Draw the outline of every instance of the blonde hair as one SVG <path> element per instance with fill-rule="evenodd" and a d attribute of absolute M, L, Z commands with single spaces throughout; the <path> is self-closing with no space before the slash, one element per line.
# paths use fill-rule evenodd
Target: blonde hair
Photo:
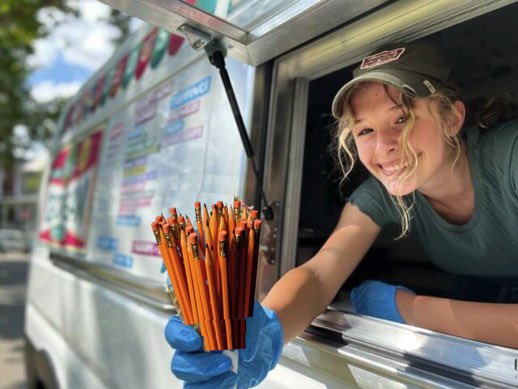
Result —
<path fill-rule="evenodd" d="M 348 92 L 344 100 L 344 109 L 342 117 L 338 119 L 337 134 L 337 146 L 338 160 L 343 173 L 342 183 L 351 172 L 357 158 L 357 153 L 351 129 L 355 121 L 353 109 L 351 103 L 351 97 L 360 84 L 355 84 Z M 452 168 L 458 160 L 461 154 L 461 142 L 458 135 L 450 136 L 448 130 L 452 123 L 454 108 L 453 104 L 458 98 L 459 94 L 458 90 L 452 87 L 444 87 L 429 97 L 431 106 L 436 108 L 437 117 L 446 143 L 454 153 Z M 399 101 L 406 116 L 406 122 L 398 141 L 401 152 L 401 160 L 409 161 L 398 181 L 397 186 L 412 176 L 417 168 L 417 155 L 410 144 L 409 138 L 415 123 L 414 105 L 414 99 L 402 92 L 399 97 Z M 397 239 L 403 237 L 408 231 L 410 227 L 411 213 L 415 199 L 413 194 L 404 196 L 390 195 L 400 216 L 401 226 L 401 232 Z"/>

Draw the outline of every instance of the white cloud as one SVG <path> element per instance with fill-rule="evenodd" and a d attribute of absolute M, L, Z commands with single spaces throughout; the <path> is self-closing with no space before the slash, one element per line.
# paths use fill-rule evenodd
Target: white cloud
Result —
<path fill-rule="evenodd" d="M 79 23 L 74 26 L 63 26 L 59 28 L 61 39 L 63 39 L 65 46 L 63 53 L 64 60 L 72 64 L 79 65 L 91 70 L 96 70 L 104 64 L 110 57 L 114 50 L 114 45 L 110 42 L 110 38 L 114 38 L 118 36 L 118 31 L 115 27 L 99 24 L 94 26 L 89 23 Z"/>
<path fill-rule="evenodd" d="M 44 103 L 52 100 L 58 97 L 67 98 L 73 96 L 80 88 L 83 83 L 79 81 L 64 83 L 58 83 L 51 81 L 43 81 L 33 85 L 31 91 L 31 95 L 36 101 L 40 103 Z"/>
<path fill-rule="evenodd" d="M 92 71 L 96 70 L 106 62 L 113 52 L 114 46 L 111 40 L 119 36 L 119 30 L 105 21 L 110 13 L 110 8 L 96 0 L 69 0 L 69 4 L 78 9 L 81 15 L 77 18 L 67 18 L 59 11 L 55 9 L 46 9 L 38 13 L 38 19 L 53 31 L 46 38 L 37 40 L 34 46 L 36 52 L 28 59 L 28 64 L 33 67 L 41 67 L 50 66 L 56 58 L 58 53 L 62 53 L 64 60 L 72 64 L 81 66 Z M 61 20 L 57 28 L 53 20 Z"/>
<path fill-rule="evenodd" d="M 29 56 L 27 63 L 29 66 L 33 68 L 50 66 L 58 55 L 59 49 L 55 43 L 50 40 L 42 40 L 40 39 L 35 42 L 33 46 L 35 51 L 33 55 Z"/>

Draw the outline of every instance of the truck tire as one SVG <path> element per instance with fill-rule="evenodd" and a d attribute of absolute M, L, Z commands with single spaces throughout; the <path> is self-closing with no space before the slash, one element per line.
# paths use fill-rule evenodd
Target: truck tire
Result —
<path fill-rule="evenodd" d="M 25 337 L 25 365 L 27 380 L 27 388 L 32 389 L 59 389 L 59 387 L 53 365 L 49 355 L 45 350 L 36 350 L 35 348 L 27 337 Z"/>

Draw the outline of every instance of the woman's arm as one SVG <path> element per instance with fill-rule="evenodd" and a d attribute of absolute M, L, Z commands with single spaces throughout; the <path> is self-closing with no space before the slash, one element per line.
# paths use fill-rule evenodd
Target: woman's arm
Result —
<path fill-rule="evenodd" d="M 276 312 L 283 326 L 284 340 L 286 342 L 304 331 L 314 318 L 324 311 L 336 294 L 341 286 L 363 257 L 380 231 L 380 227 L 373 222 L 370 218 L 353 205 L 346 204 L 342 212 L 338 225 L 317 254 L 309 261 L 285 274 L 273 287 L 262 303 Z"/>
<path fill-rule="evenodd" d="M 448 334 L 512 348 L 518 349 L 518 304 L 502 304 L 471 302 L 426 296 L 415 295 L 406 291 L 398 290 L 396 297 L 398 308 L 406 323 L 412 325 Z"/>

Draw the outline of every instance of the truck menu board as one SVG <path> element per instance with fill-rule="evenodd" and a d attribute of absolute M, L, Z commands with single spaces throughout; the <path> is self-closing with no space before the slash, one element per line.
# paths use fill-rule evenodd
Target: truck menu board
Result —
<path fill-rule="evenodd" d="M 90 219 L 90 207 L 94 188 L 101 142 L 105 125 L 99 125 L 90 134 L 75 142 L 63 146 L 55 155 L 51 168 L 47 193 L 46 206 L 39 233 L 40 239 L 56 249 L 84 255 Z"/>
<path fill-rule="evenodd" d="M 109 264 L 133 273 L 159 279 L 161 260 L 149 225 L 156 215 L 167 212 L 172 205 L 193 218 L 193 204 L 195 200 L 211 204 L 220 199 L 230 204 L 234 195 L 241 195 L 243 188 L 245 157 L 237 129 L 219 77 L 206 58 L 200 58 L 195 63 L 148 91 L 116 114 L 109 120 L 102 149 L 91 221 L 87 260 Z M 246 122 L 253 80 L 253 69 L 245 65 L 230 61 L 228 67 Z"/>

